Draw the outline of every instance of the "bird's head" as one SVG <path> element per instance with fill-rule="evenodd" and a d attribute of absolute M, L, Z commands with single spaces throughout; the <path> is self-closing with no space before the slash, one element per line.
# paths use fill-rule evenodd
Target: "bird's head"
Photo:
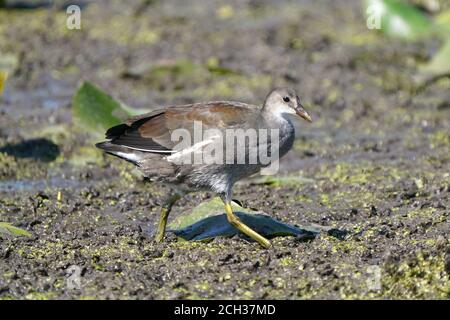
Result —
<path fill-rule="evenodd" d="M 294 90 L 285 88 L 278 88 L 270 92 L 265 101 L 264 105 L 264 109 L 272 114 L 276 116 L 287 114 L 297 115 L 311 123 L 312 119 L 302 105 L 300 99 Z"/>

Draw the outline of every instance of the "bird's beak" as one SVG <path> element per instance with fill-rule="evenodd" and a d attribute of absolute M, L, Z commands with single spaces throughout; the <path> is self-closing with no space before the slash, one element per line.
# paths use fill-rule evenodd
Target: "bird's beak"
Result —
<path fill-rule="evenodd" d="M 296 108 L 295 109 L 297 115 L 309 122 L 312 122 L 312 118 L 311 117 L 306 111 L 300 103 L 298 103 Z"/>

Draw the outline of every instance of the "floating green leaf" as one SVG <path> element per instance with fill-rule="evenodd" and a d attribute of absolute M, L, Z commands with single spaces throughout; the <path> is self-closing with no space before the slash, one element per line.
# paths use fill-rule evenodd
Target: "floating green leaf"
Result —
<path fill-rule="evenodd" d="M 182 215 L 169 224 L 169 228 L 178 236 L 185 240 L 192 240 L 196 241 L 209 240 L 216 237 L 221 236 L 229 237 L 241 233 L 228 222 L 225 214 L 216 214 L 224 211 L 224 207 L 220 198 L 215 198 L 207 202 L 201 204 L 192 210 L 191 214 Z M 309 239 L 313 238 L 319 233 L 324 231 L 333 236 L 343 233 L 330 228 L 316 226 L 298 227 L 283 223 L 272 218 L 267 215 L 243 208 L 234 202 L 232 206 L 235 213 L 243 222 L 259 233 L 270 238 L 278 236 L 295 236 L 304 239 Z"/>
<path fill-rule="evenodd" d="M 103 135 L 106 130 L 112 126 L 119 124 L 124 120 L 134 115 L 145 112 L 142 110 L 137 110 L 124 105 L 117 101 L 94 85 L 89 82 L 84 82 L 74 96 L 72 105 L 73 119 L 74 123 L 94 134 Z"/>
<path fill-rule="evenodd" d="M 75 124 L 93 132 L 104 134 L 105 131 L 110 127 L 118 124 L 131 115 L 122 108 L 121 104 L 89 82 L 84 82 L 76 93 L 73 99 L 73 120 Z"/>
<path fill-rule="evenodd" d="M 5 234 L 3 235 L 16 236 L 25 236 L 30 237 L 31 235 L 28 231 L 15 227 L 8 223 L 2 222 L 0 222 L 0 235 Z"/>
<path fill-rule="evenodd" d="M 423 13 L 415 7 L 401 2 L 397 0 L 366 0 L 366 10 L 367 24 L 369 28 L 378 28 L 384 33 L 390 36 L 410 40 L 415 40 L 421 37 L 429 35 L 434 29 L 433 22 Z"/>
<path fill-rule="evenodd" d="M 228 222 L 225 214 L 221 214 L 206 218 L 194 224 L 178 230 L 173 231 L 176 235 L 186 240 L 200 241 L 205 240 L 209 240 L 219 236 L 232 237 L 240 232 Z M 305 239 L 310 239 L 315 237 L 318 233 L 318 232 L 303 230 L 275 220 L 267 215 L 261 214 L 249 214 L 242 212 L 234 212 L 241 220 L 244 223 L 260 234 L 269 238 L 280 236 L 296 236 Z"/>
<path fill-rule="evenodd" d="M 201 220 L 224 210 L 224 205 L 222 201 L 218 196 L 208 201 L 201 203 L 196 207 L 188 214 L 184 214 L 178 217 L 171 222 L 168 227 L 172 229 L 178 229 L 186 227 L 197 222 Z M 232 201 L 232 206 L 233 210 L 241 210 L 244 209 L 236 203 Z"/>

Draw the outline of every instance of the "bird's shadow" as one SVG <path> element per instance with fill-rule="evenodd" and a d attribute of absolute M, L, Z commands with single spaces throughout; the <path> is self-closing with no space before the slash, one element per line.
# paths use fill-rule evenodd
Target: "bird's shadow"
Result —
<path fill-rule="evenodd" d="M 294 236 L 299 240 L 306 241 L 314 239 L 320 232 L 325 232 L 329 235 L 342 240 L 350 233 L 348 231 L 319 226 L 305 226 L 299 227 L 287 224 L 276 220 L 265 214 L 250 214 L 242 212 L 235 212 L 242 222 L 247 225 L 260 234 L 268 238 L 273 238 L 279 236 Z M 176 230 L 169 230 L 179 237 L 185 240 L 200 241 L 210 240 L 219 236 L 230 237 L 241 233 L 228 222 L 225 214 L 218 214 L 220 215 L 211 216 L 203 219 L 183 228 Z"/>
<path fill-rule="evenodd" d="M 17 158 L 29 158 L 45 162 L 50 162 L 55 160 L 60 154 L 60 150 L 58 146 L 50 140 L 43 138 L 37 138 L 28 140 L 15 144 L 7 144 L 1 147 L 0 148 L 0 153 L 5 153 L 9 155 L 13 156 Z"/>

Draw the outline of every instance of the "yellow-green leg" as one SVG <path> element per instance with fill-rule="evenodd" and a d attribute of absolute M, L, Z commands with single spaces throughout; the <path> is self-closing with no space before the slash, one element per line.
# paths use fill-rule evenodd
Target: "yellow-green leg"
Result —
<path fill-rule="evenodd" d="M 266 248 L 270 248 L 271 244 L 269 240 L 264 237 L 256 232 L 246 225 L 234 214 L 232 210 L 231 204 L 230 202 L 226 202 L 224 201 L 227 218 L 230 224 L 231 224 L 236 228 L 248 236 L 256 241 L 264 247 Z"/>
<path fill-rule="evenodd" d="M 160 219 L 159 221 L 157 233 L 155 239 L 157 242 L 161 242 L 163 240 L 165 233 L 168 217 L 170 212 L 173 205 L 181 196 L 180 194 L 174 194 L 169 197 L 161 208 L 160 215 Z"/>

